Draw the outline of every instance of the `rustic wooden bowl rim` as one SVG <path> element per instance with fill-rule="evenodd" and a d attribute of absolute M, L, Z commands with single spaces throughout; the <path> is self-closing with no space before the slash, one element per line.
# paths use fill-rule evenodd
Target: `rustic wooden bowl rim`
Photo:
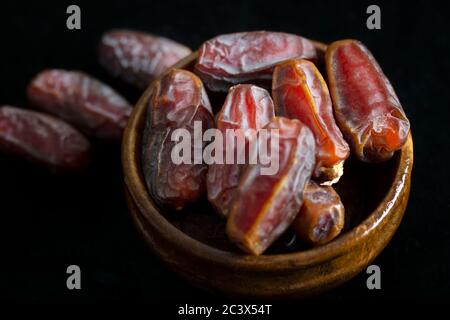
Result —
<path fill-rule="evenodd" d="M 396 202 L 411 170 L 413 159 L 412 137 L 410 132 L 407 141 L 400 153 L 393 183 L 385 197 L 371 214 L 357 226 L 347 231 L 336 239 L 325 245 L 298 252 L 281 254 L 254 256 L 225 251 L 212 247 L 189 236 L 177 228 L 161 214 L 152 201 L 145 184 L 140 165 L 140 148 L 137 144 L 141 133 L 136 129 L 141 127 L 146 115 L 146 108 L 152 84 L 150 85 L 136 104 L 124 133 L 122 149 L 122 161 L 125 183 L 128 190 L 137 207 L 147 222 L 155 227 L 167 241 L 184 252 L 188 252 L 202 260 L 232 268 L 243 268 L 261 271 L 268 270 L 272 271 L 294 269 L 299 267 L 317 264 L 344 254 L 350 248 L 357 242 L 361 241 L 379 225 L 381 224 Z M 176 64 L 173 68 L 182 68 L 196 59 L 198 52 L 194 52 Z M 315 42 L 316 46 L 322 49 L 327 46 L 319 42 Z"/>

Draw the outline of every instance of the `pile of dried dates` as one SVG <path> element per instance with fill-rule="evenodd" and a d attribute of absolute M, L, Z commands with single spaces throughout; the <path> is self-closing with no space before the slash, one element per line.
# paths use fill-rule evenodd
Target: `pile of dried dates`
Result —
<path fill-rule="evenodd" d="M 101 141 L 114 142 L 121 141 L 122 134 L 132 110 L 130 103 L 112 88 L 106 84 L 83 72 L 57 69 L 48 69 L 39 73 L 29 83 L 26 92 L 31 105 L 36 111 L 28 110 L 7 105 L 0 106 L 0 152 L 20 156 L 46 167 L 55 172 L 80 170 L 86 168 L 90 161 L 91 145 L 87 137 Z M 115 77 L 119 77 L 129 84 L 141 89 L 146 87 L 155 77 L 181 59 L 191 53 L 190 49 L 171 40 L 136 31 L 122 30 L 113 30 L 103 34 L 98 50 L 100 63 Z"/>
<path fill-rule="evenodd" d="M 103 35 L 98 49 L 100 62 L 110 74 L 141 90 L 152 83 L 142 146 L 142 168 L 149 192 L 157 205 L 163 210 L 176 211 L 206 196 L 217 213 L 227 220 L 226 231 L 230 240 L 250 254 L 260 255 L 290 227 L 307 243 L 314 246 L 327 243 L 340 233 L 344 224 L 344 206 L 332 186 L 343 175 L 343 164 L 351 153 L 363 162 L 379 162 L 389 160 L 407 141 L 410 124 L 389 81 L 372 55 L 363 44 L 355 40 L 336 41 L 328 46 L 324 55 L 317 51 L 315 42 L 293 34 L 259 31 L 222 35 L 207 41 L 199 48 L 195 65 L 191 71 L 171 68 L 173 64 L 192 53 L 190 49 L 169 39 L 131 30 L 112 30 Z M 130 103 L 112 88 L 84 72 L 50 69 L 40 72 L 28 85 L 27 94 L 34 111 L 8 106 L 0 106 L 0 152 L 22 156 L 52 169 L 79 170 L 89 164 L 91 145 L 87 137 L 110 141 L 119 141 L 132 109 Z M 197 159 L 194 155 L 211 148 L 225 157 L 243 150 L 229 142 L 203 139 L 212 129 L 226 136 L 234 130 L 244 143 L 243 149 L 249 153 L 274 145 L 269 154 L 277 156 L 278 169 L 271 174 L 263 174 L 268 162 L 256 161 L 207 162 L 204 158 Z M 192 161 L 179 163 L 173 161 L 173 152 L 179 144 L 172 138 L 181 130 L 192 138 L 188 156 Z M 208 95 L 215 95 L 219 92 L 226 96 L 222 105 L 211 105 Z M 266 139 L 263 144 L 259 138 L 264 134 Z"/>
<path fill-rule="evenodd" d="M 171 68 L 154 81 L 151 90 L 143 139 L 142 166 L 149 192 L 157 205 L 164 210 L 181 210 L 186 206 L 203 198 L 205 194 L 217 213 L 227 220 L 226 232 L 230 240 L 250 255 L 260 255 L 291 226 L 298 237 L 313 246 L 327 243 L 340 233 L 344 224 L 344 206 L 332 186 L 343 175 L 343 164 L 352 152 L 360 161 L 379 162 L 388 160 L 407 140 L 410 124 L 391 85 L 373 56 L 363 44 L 355 40 L 336 41 L 328 46 L 324 57 L 320 57 L 313 42 L 300 36 L 276 32 L 257 31 L 221 35 L 205 42 L 200 48 L 192 71 Z M 229 130 L 236 130 L 245 143 L 243 149 L 248 151 L 255 146 L 259 150 L 264 147 L 260 140 L 254 142 L 264 130 L 267 137 L 265 143 L 276 141 L 276 153 L 279 166 L 273 174 L 263 174 L 261 169 L 268 165 L 260 161 L 208 162 L 204 159 L 194 159 L 194 153 L 214 147 L 215 152 L 238 154 L 237 145 L 228 142 L 199 140 L 199 136 L 207 135 L 213 128 L 228 138 Z M 192 147 L 187 152 L 192 161 L 180 163 L 173 162 L 173 151 L 177 146 L 176 137 L 180 129 L 190 134 Z M 208 95 L 224 92 L 226 96 L 222 106 L 211 106 Z M 324 65 L 327 81 L 316 65 Z"/>

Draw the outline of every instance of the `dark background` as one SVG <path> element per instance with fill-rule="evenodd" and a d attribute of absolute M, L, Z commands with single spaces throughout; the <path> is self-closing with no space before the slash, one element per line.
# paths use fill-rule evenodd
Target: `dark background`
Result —
<path fill-rule="evenodd" d="M 123 93 L 132 103 L 136 102 L 139 92 L 109 77 L 97 62 L 96 46 L 103 31 L 118 27 L 138 29 L 169 37 L 196 49 L 205 40 L 219 34 L 238 31 L 263 29 L 290 32 L 326 42 L 348 37 L 360 39 L 370 48 L 394 86 L 412 125 L 415 153 L 415 160 L 410 201 L 402 224 L 389 245 L 375 261 L 382 269 L 382 291 L 369 291 L 366 287 L 366 277 L 364 273 L 337 289 L 314 299 L 340 300 L 345 299 L 441 299 L 450 297 L 450 194 L 448 184 L 450 101 L 449 75 L 450 55 L 448 12 L 444 2 L 421 1 L 401 2 L 358 1 L 354 3 L 335 1 L 204 1 L 119 1 L 97 2 L 64 1 L 52 2 L 36 1 L 28 3 L 8 0 L 0 4 L 0 103 L 26 107 L 25 87 L 32 76 L 45 68 L 81 69 L 103 80 Z M 225 301 L 191 287 L 171 273 L 148 250 L 132 225 L 124 202 L 120 160 L 120 146 L 96 144 L 93 164 L 86 173 L 71 175 L 55 175 L 17 158 L 0 155 L 0 228 L 1 252 L 0 297 L 5 298 L 34 299 L 137 298 L 187 301 Z M 77 31 L 66 30 L 66 7 L 72 3 L 80 5 L 82 13 L 82 29 Z M 71 264 L 80 265 L 82 272 L 82 291 L 66 290 L 66 267 Z M 382 29 L 371 31 L 366 28 L 366 9 L 369 4 L 379 4 L 382 14 Z"/>

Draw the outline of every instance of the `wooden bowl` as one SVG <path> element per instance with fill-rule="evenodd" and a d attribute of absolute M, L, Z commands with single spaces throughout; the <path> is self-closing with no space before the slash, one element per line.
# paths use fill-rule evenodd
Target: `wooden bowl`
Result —
<path fill-rule="evenodd" d="M 413 143 L 411 135 L 402 149 L 396 153 L 392 159 L 384 163 L 374 165 L 362 163 L 350 157 L 346 162 L 343 176 L 336 187 L 346 208 L 346 224 L 342 234 L 333 241 L 321 247 L 309 248 L 294 240 L 289 231 L 262 256 L 251 256 L 244 254 L 228 241 L 225 232 L 225 221 L 214 212 L 206 199 L 178 213 L 162 214 L 149 195 L 141 170 L 141 139 L 150 91 L 149 87 L 138 102 L 131 116 L 124 134 L 122 153 L 122 159 L 128 205 L 131 216 L 139 231 L 154 253 L 160 257 L 170 268 L 196 286 L 235 298 L 278 298 L 308 296 L 335 287 L 359 273 L 380 253 L 390 240 L 401 222 L 409 196 L 411 172 L 413 163 Z M 198 55 L 194 53 L 178 63 L 175 67 L 190 69 Z M 211 94 L 210 99 L 216 109 L 222 106 L 224 95 Z M 316 42 L 316 46 L 322 54 L 326 46 Z"/>

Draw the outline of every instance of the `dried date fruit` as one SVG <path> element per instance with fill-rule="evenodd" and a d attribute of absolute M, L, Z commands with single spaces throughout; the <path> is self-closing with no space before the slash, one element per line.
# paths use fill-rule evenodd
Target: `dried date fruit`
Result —
<path fill-rule="evenodd" d="M 334 109 L 337 122 L 352 150 L 359 159 L 368 162 L 378 162 L 388 160 L 396 150 L 400 149 L 406 141 L 410 127 L 409 122 L 391 84 L 370 52 L 363 44 L 355 40 L 342 40 L 332 43 L 327 49 L 325 62 Z"/>
<path fill-rule="evenodd" d="M 248 129 L 252 129 L 257 130 L 265 126 L 274 116 L 274 106 L 269 93 L 265 89 L 252 85 L 243 84 L 234 86 L 230 89 L 222 108 L 217 115 L 216 124 L 217 129 L 221 132 L 223 137 L 227 137 L 226 130 L 233 130 L 233 135 L 237 136 L 240 134 L 244 135 L 247 140 L 255 138 Z M 238 185 L 241 171 L 245 165 L 235 162 L 231 163 L 214 163 L 209 166 L 207 177 L 207 188 L 209 201 L 220 214 L 228 217 L 230 203 L 232 199 L 234 192 Z M 227 145 L 224 138 L 222 147 L 223 153 L 223 159 L 226 159 Z M 236 144 L 234 144 L 232 153 L 237 156 L 238 152 Z"/>
<path fill-rule="evenodd" d="M 230 85 L 246 82 L 250 80 L 263 79 L 271 79 L 273 67 L 282 61 L 294 58 L 302 58 L 314 61 L 317 57 L 316 50 L 312 42 L 307 39 L 296 35 L 278 32 L 255 31 L 253 32 L 245 32 L 221 35 L 205 42 L 200 48 L 198 60 L 195 67 L 195 71 L 200 77 L 208 88 L 213 91 L 226 91 Z"/>
<path fill-rule="evenodd" d="M 324 244 L 330 241 L 339 235 L 344 225 L 345 213 L 344 207 L 337 192 L 331 186 L 320 186 L 314 182 L 310 181 L 305 188 L 303 194 L 304 199 L 303 204 L 297 216 L 292 224 L 292 226 L 296 233 L 301 239 L 310 244 L 315 246 Z"/>
<path fill-rule="evenodd" d="M 209 100 L 205 90 L 199 78 L 189 71 L 174 69 L 165 74 L 152 85 L 143 140 L 143 146 L 142 163 L 144 175 L 148 189 L 154 200 L 159 206 L 165 209 L 181 210 L 187 204 L 197 201 L 206 192 L 206 181 L 207 165 L 203 163 L 202 152 L 204 145 L 202 138 L 204 131 L 215 126 Z M 176 164 L 172 156 L 172 151 L 177 142 L 172 140 L 175 129 L 183 129 L 190 134 L 190 154 L 189 161 Z M 200 137 L 196 136 L 195 124 L 199 124 Z M 200 150 L 200 159 L 195 159 L 195 155 Z"/>
<path fill-rule="evenodd" d="M 102 36 L 98 51 L 100 63 L 115 77 L 119 77 L 124 81 L 141 89 L 145 89 L 154 77 L 159 75 L 168 68 L 191 53 L 191 50 L 187 47 L 169 39 L 152 35 L 147 33 L 129 30 L 111 30 Z"/>
<path fill-rule="evenodd" d="M 298 59 L 287 61 L 275 67 L 272 82 L 272 93 L 275 105 L 277 115 L 299 120 L 306 124 L 313 132 L 316 140 L 316 166 L 313 177 L 327 184 L 331 184 L 338 181 L 343 172 L 343 164 L 350 152 L 349 147 L 342 135 L 334 119 L 331 100 L 327 86 L 322 76 L 313 63 L 306 60 Z"/>
<path fill-rule="evenodd" d="M 89 163 L 90 143 L 86 138 L 74 128 L 60 119 L 40 113 L 21 109 L 9 106 L 0 106 L 0 151 L 7 153 L 22 156 L 30 160 L 44 165 L 52 169 L 61 170 L 75 170 L 84 168 Z"/>
<path fill-rule="evenodd" d="M 278 148 L 271 148 L 270 159 L 278 158 L 278 169 L 275 174 L 264 175 L 261 170 L 263 166 L 260 161 L 257 165 L 249 165 L 244 172 L 233 200 L 227 224 L 227 234 L 231 240 L 248 253 L 258 255 L 264 252 L 290 225 L 299 211 L 303 201 L 303 190 L 311 175 L 315 165 L 315 143 L 313 134 L 309 128 L 298 120 L 276 117 L 264 128 L 268 130 L 268 141 L 258 140 L 258 144 L 271 144 L 273 139 L 278 140 Z"/>
<path fill-rule="evenodd" d="M 102 139 L 113 140 L 121 139 L 122 133 L 127 123 L 129 115 L 132 109 L 129 103 L 120 95 L 108 86 L 82 72 L 54 69 L 52 70 L 46 70 L 40 73 L 32 80 L 27 89 L 27 94 L 29 99 L 35 107 L 44 112 L 55 115 L 67 121 L 87 133 Z"/>

